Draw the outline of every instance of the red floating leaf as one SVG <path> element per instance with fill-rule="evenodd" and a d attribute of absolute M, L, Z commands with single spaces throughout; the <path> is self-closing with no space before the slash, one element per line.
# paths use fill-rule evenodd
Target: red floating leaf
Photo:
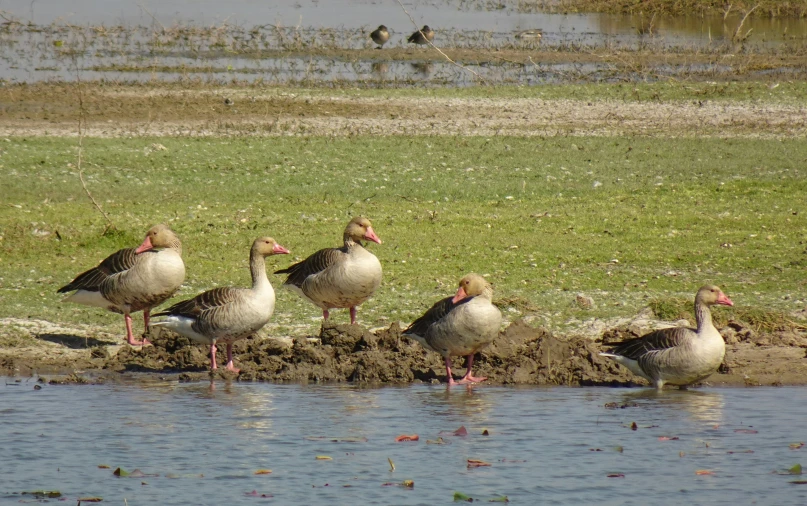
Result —
<path fill-rule="evenodd" d="M 485 461 L 484 461 L 476 459 L 467 459 L 467 468 L 485 467 L 490 466 L 492 464 Z"/>
<path fill-rule="evenodd" d="M 612 473 L 607 475 L 608 478 L 623 478 L 626 476 L 622 473 Z"/>
<path fill-rule="evenodd" d="M 417 434 L 414 434 L 410 435 L 400 435 L 394 439 L 397 442 L 419 441 L 419 437 Z"/>
<path fill-rule="evenodd" d="M 267 475 L 272 473 L 272 471 L 268 469 L 259 469 L 254 472 L 255 475 Z"/>
<path fill-rule="evenodd" d="M 489 436 L 490 434 L 488 430 L 486 428 L 484 431 L 483 429 L 482 435 L 485 436 Z"/>
<path fill-rule="evenodd" d="M 259 493 L 255 490 L 254 490 L 250 492 L 246 492 L 244 495 L 249 497 L 268 498 L 274 497 L 270 494 L 264 493 Z"/>
<path fill-rule="evenodd" d="M 668 441 L 679 440 L 679 436 L 678 438 L 677 436 L 671 437 L 662 436 L 657 439 L 660 441 Z"/>
<path fill-rule="evenodd" d="M 696 470 L 695 473 L 697 475 L 713 475 L 715 474 L 714 471 L 708 470 Z"/>
<path fill-rule="evenodd" d="M 468 433 L 467 429 L 463 426 L 462 426 L 452 433 L 454 434 L 452 435 L 459 436 L 466 436 L 469 434 Z"/>

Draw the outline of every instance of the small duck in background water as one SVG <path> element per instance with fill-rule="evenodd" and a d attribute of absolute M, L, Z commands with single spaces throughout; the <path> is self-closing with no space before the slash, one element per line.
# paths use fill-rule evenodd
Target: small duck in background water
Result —
<path fill-rule="evenodd" d="M 676 327 L 657 330 L 641 337 L 627 340 L 615 346 L 611 351 L 599 353 L 626 367 L 635 374 L 648 380 L 660 391 L 666 383 L 680 386 L 683 390 L 688 385 L 704 379 L 714 373 L 722 363 L 725 353 L 725 341 L 713 324 L 710 309 L 712 305 L 734 306 L 733 302 L 715 285 L 704 285 L 698 291 L 695 298 L 695 308 L 696 328 Z"/>
<path fill-rule="evenodd" d="M 413 322 L 402 334 L 417 341 L 426 349 L 439 353 L 444 357 L 448 385 L 484 382 L 485 377 L 473 377 L 472 372 L 474 354 L 491 343 L 498 335 L 502 320 L 501 312 L 492 302 L 493 289 L 484 277 L 471 273 L 461 278 L 456 295 L 442 299 L 436 303 L 422 316 Z M 455 381 L 452 376 L 450 356 L 466 356 L 466 373 L 460 381 Z"/>
<path fill-rule="evenodd" d="M 421 45 L 426 45 L 434 39 L 435 33 L 428 25 L 424 25 L 421 29 L 411 34 L 407 40 L 410 43 Z"/>
<path fill-rule="evenodd" d="M 539 41 L 542 39 L 543 33 L 541 29 L 528 29 L 516 33 L 515 38 L 526 41 Z"/>
<path fill-rule="evenodd" d="M 385 43 L 389 40 L 390 36 L 388 29 L 385 25 L 379 25 L 379 27 L 370 34 L 370 37 L 374 43 L 378 45 L 377 49 L 381 49 Z"/>

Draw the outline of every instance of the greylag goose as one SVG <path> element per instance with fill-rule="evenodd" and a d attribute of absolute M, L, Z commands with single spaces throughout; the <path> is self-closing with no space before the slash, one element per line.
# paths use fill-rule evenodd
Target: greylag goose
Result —
<path fill-rule="evenodd" d="M 489 344 L 497 337 L 502 321 L 501 311 L 492 303 L 493 288 L 482 276 L 471 273 L 461 279 L 455 296 L 440 300 L 422 316 L 413 322 L 402 334 L 416 340 L 426 349 L 440 353 L 444 358 L 449 385 L 482 382 L 486 377 L 473 377 L 472 370 L 474 354 Z M 451 368 L 451 357 L 457 355 L 466 356 L 466 375 L 458 382 L 453 379 Z"/>
<path fill-rule="evenodd" d="M 695 315 L 697 328 L 676 327 L 657 330 L 638 338 L 630 339 L 619 344 L 610 351 L 601 354 L 627 367 L 631 372 L 648 380 L 659 390 L 667 383 L 684 388 L 688 385 L 704 379 L 714 373 L 722 363 L 725 353 L 725 342 L 713 323 L 710 310 L 711 305 L 722 305 L 733 306 L 733 302 L 715 285 L 705 285 L 698 290 L 695 299 Z"/>
<path fill-rule="evenodd" d="M 435 33 L 428 25 L 424 25 L 420 30 L 418 30 L 411 34 L 407 40 L 410 43 L 421 45 L 426 45 L 434 39 Z"/>
<path fill-rule="evenodd" d="M 285 269 L 275 271 L 276 274 L 289 274 L 284 285 L 315 305 L 321 308 L 325 320 L 329 319 L 329 309 L 338 308 L 350 308 L 351 325 L 356 323 L 356 307 L 371 297 L 380 285 L 382 274 L 382 268 L 377 258 L 363 247 L 361 240 L 371 241 L 381 244 L 382 242 L 375 233 L 369 220 L 363 217 L 355 217 L 348 224 L 344 231 L 343 237 L 344 245 L 340 248 L 328 248 L 319 250 L 304 260 Z"/>
<path fill-rule="evenodd" d="M 385 25 L 381 25 L 369 35 L 372 41 L 377 44 L 379 49 L 389 40 L 390 36 L 388 29 Z"/>
<path fill-rule="evenodd" d="M 102 261 L 98 266 L 84 272 L 67 285 L 60 288 L 57 293 L 75 292 L 63 300 L 86 305 L 101 307 L 124 315 L 128 342 L 131 346 L 149 344 L 147 340 L 137 341 L 133 338 L 131 313 L 143 310 L 145 328 L 148 328 L 151 309 L 167 300 L 178 290 L 184 280 L 185 268 L 181 257 L 182 249 L 180 240 L 167 225 L 155 225 L 148 231 L 142 244 L 138 247 L 119 250 Z"/>
<path fill-rule="evenodd" d="M 288 250 L 269 237 L 261 237 L 253 242 L 250 252 L 250 267 L 252 282 L 252 288 L 219 287 L 202 293 L 191 299 L 182 301 L 153 316 L 168 317 L 162 321 L 152 323 L 153 326 L 162 326 L 193 340 L 210 346 L 211 370 L 217 369 L 216 354 L 218 341 L 227 342 L 227 369 L 236 373 L 240 371 L 233 366 L 232 347 L 234 342 L 247 337 L 260 329 L 269 321 L 275 307 L 275 294 L 273 288 L 266 275 L 265 256 L 277 254 L 289 254 Z"/>

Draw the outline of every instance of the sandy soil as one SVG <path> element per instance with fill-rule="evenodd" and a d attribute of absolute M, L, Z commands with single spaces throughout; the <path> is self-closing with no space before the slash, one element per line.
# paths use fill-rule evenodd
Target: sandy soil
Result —
<path fill-rule="evenodd" d="M 628 101 L 546 100 L 531 98 L 460 98 L 424 97 L 417 98 L 357 97 L 342 93 L 299 94 L 278 88 L 224 87 L 183 88 L 179 86 L 149 87 L 84 84 L 81 91 L 86 120 L 85 134 L 96 137 L 189 135 L 200 136 L 252 135 L 261 136 L 312 135 L 322 136 L 369 135 L 504 135 L 527 136 L 584 135 L 612 136 L 618 135 L 768 138 L 803 138 L 807 133 L 807 107 L 801 104 L 777 104 L 701 100 L 693 102 Z M 41 135 L 78 136 L 77 119 L 81 114 L 78 100 L 63 99 L 78 94 L 77 87 L 71 84 L 38 84 L 6 88 L 0 99 L 5 119 L 0 123 L 0 136 L 22 136 Z"/>
<path fill-rule="evenodd" d="M 30 336 L 23 345 L 0 348 L 0 374 L 12 376 L 41 376 L 45 381 L 87 383 L 161 377 L 183 381 L 199 381 L 217 377 L 237 381 L 407 383 L 420 382 L 437 383 L 446 381 L 442 359 L 437 354 L 424 351 L 419 344 L 401 335 L 401 326 L 394 322 L 390 327 L 369 330 L 359 325 L 324 324 L 318 336 L 298 338 L 255 337 L 237 343 L 235 362 L 241 369 L 239 376 L 220 368 L 213 376 L 209 371 L 207 349 L 167 331 L 151 334 L 154 345 L 140 349 L 124 345 L 121 338 L 104 334 L 97 335 L 90 329 L 63 329 L 44 322 L 26 322 Z M 647 384 L 623 368 L 598 355 L 603 346 L 645 333 L 664 324 L 638 317 L 595 336 L 557 336 L 542 328 L 534 328 L 520 320 L 508 325 L 492 345 L 476 355 L 475 374 L 488 376 L 487 384 L 578 385 L 630 386 Z M 719 371 L 707 380 L 705 384 L 722 386 L 807 385 L 807 333 L 800 329 L 761 334 L 733 322 L 721 330 L 727 344 L 727 356 Z M 455 375 L 463 374 L 462 359 L 457 358 Z M 21 321 L 0 321 L 0 326 L 22 325 Z M 226 362 L 222 345 L 217 358 L 220 363 Z"/>

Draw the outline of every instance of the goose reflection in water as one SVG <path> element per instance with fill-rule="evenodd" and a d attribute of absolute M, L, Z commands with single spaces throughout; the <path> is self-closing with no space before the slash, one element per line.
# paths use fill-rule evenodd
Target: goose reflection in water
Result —
<path fill-rule="evenodd" d="M 665 410 L 670 409 L 687 412 L 693 420 L 710 424 L 724 424 L 723 414 L 724 406 L 724 398 L 721 392 L 692 390 L 688 391 L 671 390 L 667 391 L 660 391 L 649 389 L 643 389 L 640 391 L 632 392 L 624 395 L 620 405 L 636 403 L 641 407 L 650 408 L 657 406 Z"/>
<path fill-rule="evenodd" d="M 418 399 L 434 411 L 434 415 L 445 416 L 457 415 L 467 418 L 472 418 L 474 425 L 489 423 L 488 415 L 492 413 L 496 397 L 490 389 L 478 388 L 478 385 L 468 384 L 461 388 L 445 386 L 444 387 L 429 388 L 427 392 L 419 393 Z"/>

